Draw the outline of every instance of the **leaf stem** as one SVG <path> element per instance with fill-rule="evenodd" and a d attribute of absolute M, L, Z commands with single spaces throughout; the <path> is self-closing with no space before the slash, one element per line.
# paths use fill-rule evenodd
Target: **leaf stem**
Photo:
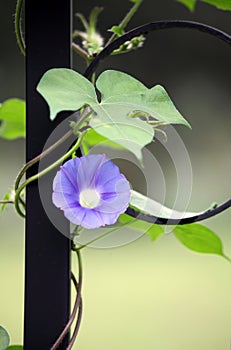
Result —
<path fill-rule="evenodd" d="M 0 204 L 14 204 L 14 201 L 12 200 L 0 200 Z"/>
<path fill-rule="evenodd" d="M 141 4 L 142 4 L 143 0 L 140 0 L 136 1 L 129 11 L 120 23 L 119 26 L 120 29 L 124 30 L 129 22 L 137 11 Z M 115 40 L 117 36 L 114 32 L 107 42 L 105 46 L 105 47 Z"/>
<path fill-rule="evenodd" d="M 22 54 L 25 56 L 26 54 L 25 44 L 22 32 L 21 21 L 21 17 L 23 2 L 23 0 L 17 0 L 15 16 L 15 32 L 18 45 Z"/>
<path fill-rule="evenodd" d="M 231 262 L 231 258 L 230 258 L 226 255 L 224 254 L 222 255 L 224 259 L 225 258 L 230 264 Z"/>
<path fill-rule="evenodd" d="M 122 224 L 104 233 L 98 237 L 97 237 L 83 245 L 79 246 L 81 247 L 76 248 L 76 251 L 79 251 L 85 248 L 86 247 L 87 247 L 91 244 L 103 238 L 119 229 L 124 227 L 129 226 L 129 225 L 137 220 L 136 218 L 135 218 L 130 221 L 124 224 Z"/>
<path fill-rule="evenodd" d="M 74 42 L 72 42 L 72 49 L 83 58 L 88 62 L 92 61 L 91 60 L 91 59 L 90 55 L 86 52 L 88 51 L 86 51 L 77 44 Z"/>
<path fill-rule="evenodd" d="M 72 155 L 72 153 L 76 151 L 80 145 L 83 137 L 86 132 L 87 131 L 83 132 L 77 140 L 74 146 L 65 154 L 52 164 L 40 172 L 29 178 L 24 182 L 22 184 L 17 190 L 15 196 L 15 208 L 19 215 L 23 217 L 25 217 L 25 215 L 21 210 L 20 206 L 19 205 L 19 200 L 20 194 L 25 187 L 32 182 L 40 178 L 44 175 L 46 174 L 64 161 Z"/>
<path fill-rule="evenodd" d="M 28 169 L 33 165 L 50 153 L 54 150 L 62 143 L 72 135 L 73 131 L 74 130 L 70 130 L 64 135 L 56 142 L 44 151 L 28 162 L 26 163 L 20 171 L 15 181 L 15 191 L 18 189 L 20 182 L 22 178 Z"/>
<path fill-rule="evenodd" d="M 66 134 L 55 143 L 48 148 L 40 154 L 25 164 L 17 176 L 15 182 L 14 190 L 16 192 L 19 186 L 21 180 L 24 175 L 29 168 L 47 155 L 52 151 L 55 149 L 70 136 L 74 132 L 71 130 L 69 130 Z M 24 208 L 25 208 L 25 204 L 24 200 L 23 200 L 20 195 L 19 200 L 19 201 Z"/>

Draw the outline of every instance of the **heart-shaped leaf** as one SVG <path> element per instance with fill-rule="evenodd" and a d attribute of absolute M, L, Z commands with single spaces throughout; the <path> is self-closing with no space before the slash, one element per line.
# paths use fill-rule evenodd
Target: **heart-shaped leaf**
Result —
<path fill-rule="evenodd" d="M 90 125 L 100 134 L 105 137 L 109 138 L 113 141 L 128 149 L 136 155 L 138 159 L 142 159 L 141 151 L 144 146 L 151 142 L 154 136 L 154 130 L 149 124 L 137 118 L 128 117 L 130 113 L 138 111 L 144 112 L 160 121 L 171 123 L 176 123 L 189 125 L 176 109 L 170 99 L 165 90 L 160 86 L 156 86 L 151 89 L 146 88 L 142 83 L 127 74 L 117 71 L 109 70 L 102 73 L 97 80 L 96 85 L 102 96 L 101 102 L 95 105 L 91 105 L 92 109 L 96 112 L 96 116 L 91 117 Z"/>
<path fill-rule="evenodd" d="M 101 102 L 98 102 L 94 86 L 85 78 L 81 75 L 69 69 L 52 69 L 44 74 L 38 85 L 37 89 L 49 104 L 52 120 L 58 112 L 64 110 L 76 110 L 86 105 L 90 106 L 94 113 L 90 118 L 90 125 L 97 133 L 119 145 L 128 149 L 142 161 L 142 148 L 153 140 L 154 134 L 154 128 L 146 122 L 138 118 L 132 118 L 131 114 L 138 111 L 141 114 L 147 114 L 163 122 L 189 125 L 176 109 L 170 99 L 166 92 L 161 86 L 157 86 L 150 89 L 146 88 L 142 83 L 130 76 L 124 73 L 116 71 L 107 71 L 101 74 L 97 80 L 96 85 L 101 94 Z"/>

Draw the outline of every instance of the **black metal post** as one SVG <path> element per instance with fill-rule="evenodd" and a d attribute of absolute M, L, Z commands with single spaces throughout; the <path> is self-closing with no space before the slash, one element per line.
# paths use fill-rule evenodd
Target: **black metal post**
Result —
<path fill-rule="evenodd" d="M 25 287 L 25 317 L 24 350 L 48 350 L 61 332 L 68 320 L 69 314 L 69 293 L 70 271 L 69 257 L 70 253 L 69 240 L 56 230 L 45 213 L 40 200 L 37 183 L 32 183 L 27 190 L 26 248 Z M 70 67 L 71 56 L 70 52 L 71 26 L 71 0 L 60 1 L 52 0 L 27 0 L 25 6 L 26 40 L 26 57 L 27 130 L 26 156 L 28 161 L 34 157 L 42 151 L 44 144 L 50 133 L 59 121 L 53 122 L 49 121 L 48 108 L 44 100 L 36 91 L 37 84 L 44 72 L 51 68 L 58 67 Z M 67 337 L 58 349 L 65 349 L 67 345 Z M 27 176 L 35 172 L 35 167 Z"/>

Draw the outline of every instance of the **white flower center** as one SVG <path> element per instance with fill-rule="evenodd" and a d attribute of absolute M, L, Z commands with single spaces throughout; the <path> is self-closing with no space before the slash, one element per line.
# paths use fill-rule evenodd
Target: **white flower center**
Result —
<path fill-rule="evenodd" d="M 94 189 L 86 189 L 82 191 L 81 190 L 80 196 L 80 200 L 79 198 L 80 204 L 81 206 L 87 208 L 95 208 L 98 204 L 100 200 L 100 196 L 98 192 Z"/>

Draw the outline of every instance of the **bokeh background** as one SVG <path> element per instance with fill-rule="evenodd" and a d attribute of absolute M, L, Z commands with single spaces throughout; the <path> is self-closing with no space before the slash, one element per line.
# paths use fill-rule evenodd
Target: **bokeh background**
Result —
<path fill-rule="evenodd" d="M 150 242 L 149 237 L 145 236 L 126 246 L 114 249 L 85 249 L 84 254 L 84 317 L 76 349 L 93 350 L 143 349 L 148 350 L 230 350 L 231 330 L 231 265 L 219 256 L 197 254 L 186 249 L 177 242 L 170 233 L 154 243 Z M 99 71 L 106 69 L 118 69 L 133 75 L 149 86 L 159 83 L 166 88 L 178 108 L 192 125 L 192 130 L 179 126 L 177 130 L 184 142 L 191 159 L 193 174 L 193 186 L 189 208 L 193 211 L 205 209 L 214 201 L 221 202 L 230 197 L 230 132 L 231 128 L 230 107 L 231 75 L 230 70 L 231 50 L 228 45 L 204 34 L 188 30 L 173 29 L 150 34 L 142 50 L 109 59 L 101 65 Z M 13 343 L 22 343 L 23 321 L 24 236 L 24 223 L 14 212 L 12 208 L 7 208 L 0 218 L 0 324 L 8 329 Z M 0 101 L 14 97 L 24 98 L 24 61 L 16 44 L 13 25 L 15 1 L 0 2 L 0 23 L 1 43 L 0 66 Z M 186 19 L 204 22 L 231 33 L 231 13 L 218 10 L 211 6 L 198 2 L 195 12 L 191 13 L 175 0 L 145 1 L 130 25 L 129 29 L 150 21 L 165 19 Z M 1 198 L 11 185 L 24 160 L 24 140 L 19 140 L 11 142 L 0 140 L 1 175 L 0 192 Z M 105 10 L 100 16 L 99 27 L 102 35 L 111 26 L 118 23 L 131 4 L 127 1 L 74 1 L 74 11 L 83 12 L 86 16 L 94 5 L 104 6 Z M 230 211 L 206 221 L 206 225 L 218 233 L 223 242 L 225 253 L 231 257 Z M 176 174 L 168 156 L 157 146 L 152 149 L 163 169 L 170 203 L 176 192 Z M 74 57 L 73 63 L 76 70 L 83 72 L 84 66 L 80 58 Z M 80 23 L 74 18 L 74 28 L 81 28 Z M 43 331 L 38 329 L 38 336 L 42 336 Z M 127 166 L 128 178 L 132 174 Z"/>

